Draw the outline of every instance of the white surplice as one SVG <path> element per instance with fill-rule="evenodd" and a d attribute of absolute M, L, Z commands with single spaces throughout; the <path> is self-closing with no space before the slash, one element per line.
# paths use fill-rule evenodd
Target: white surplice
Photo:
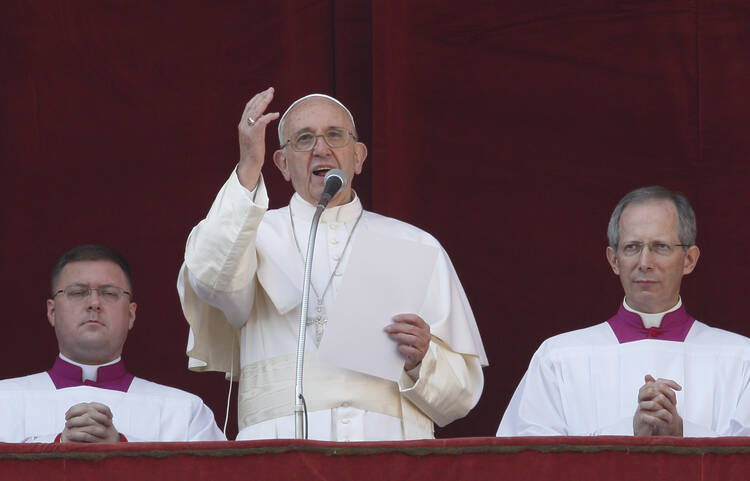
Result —
<path fill-rule="evenodd" d="M 72 405 L 85 402 L 97 402 L 107 405 L 113 413 L 113 423 L 116 429 L 131 442 L 180 441 L 222 441 L 226 439 L 217 426 L 212 412 L 199 397 L 184 391 L 135 377 L 126 392 L 89 386 L 80 386 L 57 389 L 46 371 L 28 376 L 0 381 L 0 442 L 51 442 L 62 432 L 65 422 L 65 414 Z"/>
<path fill-rule="evenodd" d="M 240 373 L 239 410 L 239 439 L 293 438 L 294 373 L 304 264 L 300 250 L 305 252 L 314 207 L 295 194 L 288 207 L 267 211 L 268 199 L 262 179 L 254 192 L 243 188 L 234 172 L 219 193 L 206 218 L 192 230 L 187 243 L 185 261 L 178 279 L 178 290 L 191 331 L 188 349 L 192 369 Z M 304 389 L 309 415 L 309 439 L 350 441 L 363 440 L 395 440 L 433 437 L 433 421 L 441 426 L 465 415 L 476 404 L 483 387 L 482 365 L 488 364 L 473 314 L 448 256 L 433 236 L 405 223 L 363 210 L 357 197 L 350 203 L 324 210 L 318 230 L 311 282 L 320 296 L 332 275 L 332 282 L 323 299 L 323 313 L 330 312 L 352 249 L 356 249 L 358 236 L 367 236 L 369 232 L 415 242 L 440 250 L 420 315 L 430 324 L 433 337 L 430 348 L 418 369 L 402 376 L 399 384 L 330 365 L 315 360 L 314 325 L 308 327 L 306 349 Z M 317 295 L 311 289 L 309 317 L 316 317 Z M 290 220 L 290 206 L 294 215 L 296 246 Z M 361 213 L 348 250 L 344 248 Z M 367 286 L 374 296 L 378 287 Z M 394 271 L 394 282 L 398 282 L 398 273 Z M 351 342 L 368 342 L 361 338 Z"/>
<path fill-rule="evenodd" d="M 750 379 L 750 342 L 748 338 L 695 321 L 683 342 L 648 339 L 620 343 L 608 322 L 561 334 L 546 340 L 537 350 L 500 423 L 497 436 L 574 435 L 633 435 L 633 419 L 637 406 L 637 396 L 646 374 L 676 381 L 684 389 L 676 391 L 678 412 L 683 420 L 684 437 L 705 437 L 748 434 L 750 425 L 750 394 L 747 389 Z"/>

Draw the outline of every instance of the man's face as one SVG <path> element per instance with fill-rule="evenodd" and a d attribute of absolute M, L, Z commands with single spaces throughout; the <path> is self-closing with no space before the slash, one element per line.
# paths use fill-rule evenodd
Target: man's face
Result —
<path fill-rule="evenodd" d="M 682 276 L 693 271 L 699 256 L 698 246 L 691 246 L 685 250 L 681 247 L 674 247 L 669 255 L 661 255 L 651 251 L 645 244 L 640 254 L 625 257 L 621 247 L 630 242 L 641 242 L 648 245 L 654 241 L 669 245 L 680 244 L 678 233 L 679 224 L 677 211 L 673 203 L 667 199 L 630 204 L 623 210 L 619 224 L 619 244 L 617 251 L 607 247 L 607 258 L 615 274 L 619 275 L 629 306 L 636 310 L 647 313 L 656 313 L 665 311 L 675 306 L 678 301 Z"/>
<path fill-rule="evenodd" d="M 54 328 L 61 353 L 73 360 L 85 364 L 102 364 L 113 360 L 120 356 L 129 330 L 134 326 L 136 304 L 130 301 L 130 296 L 124 294 L 115 302 L 107 302 L 97 292 L 92 290 L 90 296 L 77 300 L 71 300 L 62 292 L 47 301 L 47 316 L 50 323 Z M 118 265 L 110 261 L 77 261 L 66 264 L 55 283 L 54 292 L 72 286 L 99 288 L 105 286 L 115 286 L 127 291 L 131 290 L 124 273 Z"/>
<path fill-rule="evenodd" d="M 359 174 L 368 151 L 364 144 L 351 139 L 347 145 L 336 149 L 329 147 L 323 137 L 319 137 L 313 150 L 305 152 L 296 152 L 290 144 L 274 153 L 274 161 L 286 180 L 291 182 L 296 192 L 310 203 L 315 204 L 320 200 L 324 187 L 324 177 L 326 172 L 333 168 L 341 169 L 346 175 L 348 180 L 347 187 L 338 194 L 330 201 L 329 206 L 344 204 L 351 200 L 351 187 L 354 175 Z M 302 132 L 308 132 L 317 135 L 322 134 L 331 127 L 339 127 L 353 132 L 353 127 L 348 115 L 340 106 L 329 100 L 322 98 L 310 98 L 299 103 L 288 114 L 285 122 L 283 135 L 285 139 L 294 139 Z"/>

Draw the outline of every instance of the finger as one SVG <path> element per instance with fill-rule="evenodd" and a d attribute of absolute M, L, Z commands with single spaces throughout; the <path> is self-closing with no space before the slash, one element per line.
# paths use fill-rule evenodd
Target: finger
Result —
<path fill-rule="evenodd" d="M 89 443 L 102 442 L 105 440 L 102 438 L 94 435 L 90 433 L 79 428 L 74 429 L 65 429 L 62 434 L 61 439 L 65 442 L 80 442 Z"/>
<path fill-rule="evenodd" d="M 86 415 L 92 423 L 94 423 L 105 426 L 112 426 L 112 416 L 111 412 L 107 413 L 101 412 L 97 410 L 90 412 Z"/>
<path fill-rule="evenodd" d="M 74 429 L 65 428 L 62 433 L 61 438 L 61 442 L 93 442 L 92 436 L 90 434 Z"/>
<path fill-rule="evenodd" d="M 661 395 L 666 397 L 672 405 L 676 405 L 677 400 L 675 391 L 668 385 L 658 381 L 652 384 L 652 385 L 656 393 L 655 397 Z"/>
<path fill-rule="evenodd" d="M 109 435 L 113 432 L 113 428 L 110 425 L 109 427 L 96 424 L 82 427 L 77 429 L 78 431 L 87 433 L 96 438 L 103 440 L 107 439 Z"/>
<path fill-rule="evenodd" d="M 419 335 L 423 333 L 423 330 L 417 326 L 411 324 L 403 323 L 393 323 L 385 327 L 385 331 L 392 334 L 401 333 L 405 333 L 415 335 Z"/>
<path fill-rule="evenodd" d="M 268 89 L 257 94 L 249 101 L 247 103 L 243 111 L 243 115 L 241 120 L 241 124 L 244 122 L 247 127 L 247 118 L 250 117 L 256 121 L 265 113 L 265 111 L 272 100 L 274 91 L 273 87 L 269 87 Z"/>
<path fill-rule="evenodd" d="M 399 345 L 404 345 L 417 347 L 421 350 L 426 351 L 427 346 L 429 342 L 417 336 L 407 333 L 389 333 L 389 337 L 393 340 Z"/>
<path fill-rule="evenodd" d="M 670 404 L 675 405 L 677 401 L 675 392 L 670 387 L 663 383 L 657 382 L 652 382 L 645 385 L 639 390 L 638 399 L 639 401 L 648 400 L 653 400 L 662 397 L 666 398 Z"/>
<path fill-rule="evenodd" d="M 645 383 L 650 383 L 655 382 L 655 380 L 650 374 L 646 374 L 648 375 L 645 375 Z"/>
<path fill-rule="evenodd" d="M 665 384 L 670 387 L 670 388 L 678 391 L 682 389 L 681 385 L 674 381 L 675 380 L 668 379 L 664 379 L 660 378 L 655 381 L 659 383 Z"/>
<path fill-rule="evenodd" d="M 667 427 L 671 421 L 671 414 L 661 411 L 657 414 L 653 414 L 648 412 L 639 412 L 639 418 L 640 422 L 647 423 L 645 424 L 662 428 Z"/>
<path fill-rule="evenodd" d="M 408 360 L 416 363 L 421 361 L 424 357 L 424 352 L 421 351 L 413 346 L 402 344 L 398 345 L 398 351 Z"/>
<path fill-rule="evenodd" d="M 265 128 L 270 122 L 279 118 L 279 112 L 275 112 L 266 114 L 265 114 L 258 118 L 252 126 L 257 128 L 261 127 Z"/>
<path fill-rule="evenodd" d="M 113 425 L 111 416 L 93 409 L 82 414 L 66 419 L 65 426 L 70 428 L 97 425 L 101 425 L 107 427 Z"/>
<path fill-rule="evenodd" d="M 91 409 L 89 403 L 79 403 L 72 406 L 68 409 L 65 414 L 65 418 L 67 419 L 83 415 Z"/>
<path fill-rule="evenodd" d="M 429 325 L 419 316 L 415 314 L 404 313 L 393 316 L 392 321 L 395 323 L 403 323 L 410 324 L 416 326 L 420 326 L 429 328 Z"/>
<path fill-rule="evenodd" d="M 247 115 L 247 114 L 260 116 L 273 98 L 274 91 L 273 87 L 270 87 L 265 90 L 257 93 L 247 102 L 243 111 L 243 114 Z"/>
<path fill-rule="evenodd" d="M 642 411 L 653 413 L 660 411 L 666 411 L 674 414 L 676 411 L 674 407 L 667 399 L 662 397 L 662 398 L 655 400 L 651 400 L 639 402 L 638 409 Z"/>
<path fill-rule="evenodd" d="M 113 415 L 110 409 L 107 405 L 101 403 L 95 402 L 91 402 L 90 405 L 96 412 L 103 414 L 106 416 L 111 419 Z"/>
<path fill-rule="evenodd" d="M 402 319 L 394 318 L 394 322 L 385 327 L 385 331 L 389 333 L 408 333 L 419 337 L 427 341 L 429 341 L 431 335 L 429 325 L 419 318 L 415 319 Z"/>

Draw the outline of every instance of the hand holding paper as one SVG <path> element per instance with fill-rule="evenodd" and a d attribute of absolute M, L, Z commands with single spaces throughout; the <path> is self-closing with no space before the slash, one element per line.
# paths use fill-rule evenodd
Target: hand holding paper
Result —
<path fill-rule="evenodd" d="M 396 342 L 398 346 L 398 351 L 405 356 L 406 360 L 404 368 L 407 372 L 420 364 L 426 353 L 429 347 L 430 337 L 430 327 L 421 317 L 415 314 L 400 314 L 393 317 L 393 324 L 388 325 L 384 330 L 389 334 L 390 338 Z"/>

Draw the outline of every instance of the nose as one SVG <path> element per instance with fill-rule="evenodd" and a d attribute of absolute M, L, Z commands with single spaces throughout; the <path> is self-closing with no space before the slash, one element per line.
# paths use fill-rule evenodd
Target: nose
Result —
<path fill-rule="evenodd" d="M 644 271 L 652 270 L 654 267 L 653 262 L 653 258 L 654 254 L 650 249 L 648 245 L 644 245 L 642 250 L 639 256 L 639 262 L 638 266 L 639 270 Z"/>
<path fill-rule="evenodd" d="M 331 155 L 331 150 L 324 138 L 323 135 L 317 135 L 315 141 L 313 148 L 313 156 L 323 157 Z"/>
<path fill-rule="evenodd" d="M 98 290 L 92 289 L 90 294 L 88 297 L 88 309 L 93 310 L 97 310 L 97 311 L 101 309 L 101 300 Z"/>

